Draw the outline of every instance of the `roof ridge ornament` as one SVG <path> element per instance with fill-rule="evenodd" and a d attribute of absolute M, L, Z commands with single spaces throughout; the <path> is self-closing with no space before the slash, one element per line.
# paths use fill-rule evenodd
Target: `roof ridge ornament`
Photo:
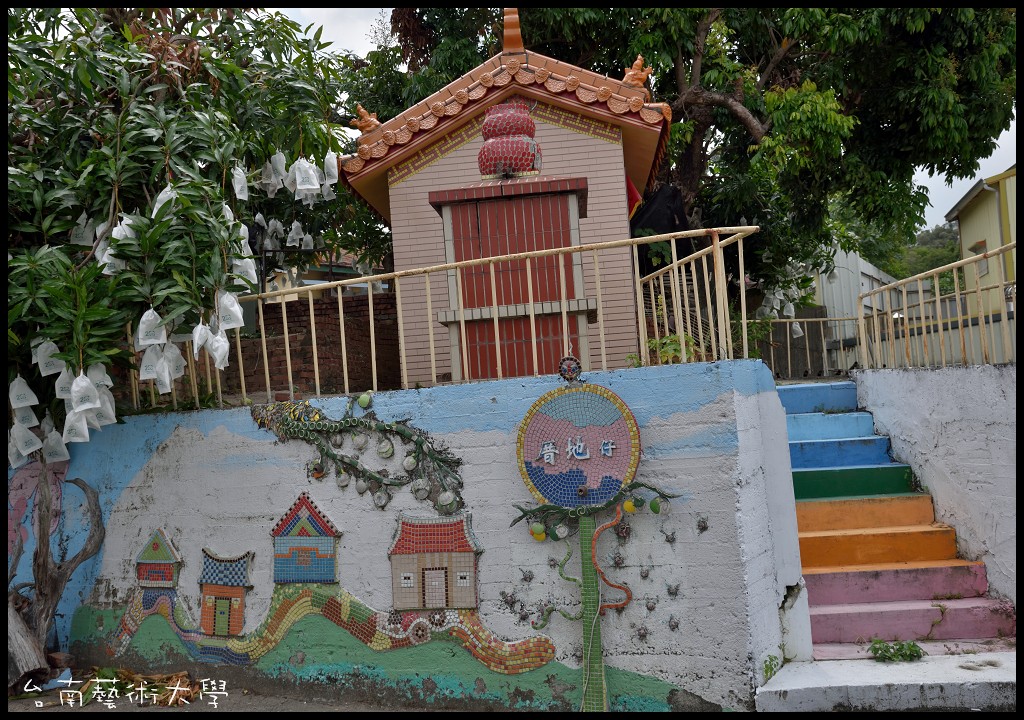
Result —
<path fill-rule="evenodd" d="M 503 54 L 514 54 L 525 53 L 525 49 L 523 43 L 520 30 L 520 23 L 517 8 L 504 8 L 504 23 Z"/>

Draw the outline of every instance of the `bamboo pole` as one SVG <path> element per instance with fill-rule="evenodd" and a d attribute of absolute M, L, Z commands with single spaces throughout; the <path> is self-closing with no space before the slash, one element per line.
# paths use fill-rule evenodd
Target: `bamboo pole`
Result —
<path fill-rule="evenodd" d="M 431 381 L 431 385 L 437 382 L 436 357 L 433 324 L 434 320 L 432 308 L 430 277 L 429 273 L 424 275 L 425 283 L 427 322 L 429 351 L 430 355 Z M 398 279 L 396 277 L 396 288 Z"/>
<path fill-rule="evenodd" d="M 533 372 L 534 376 L 539 376 L 538 352 L 533 288 L 532 275 L 532 267 L 530 259 L 528 257 L 525 262 L 526 268 L 529 319 L 531 336 L 531 342 L 533 366 Z"/>
<path fill-rule="evenodd" d="M 980 272 L 977 264 L 974 265 L 975 275 L 975 296 L 978 310 L 977 315 L 982 358 L 982 364 L 989 364 L 989 353 L 987 339 L 987 329 L 985 325 L 984 298 L 981 288 Z"/>
<path fill-rule="evenodd" d="M 867 340 L 868 335 L 864 315 L 863 303 L 864 295 L 859 293 L 857 303 L 857 327 L 862 341 L 860 345 L 859 351 L 861 366 L 866 369 L 869 367 Z"/>
<path fill-rule="evenodd" d="M 671 286 L 673 301 L 673 313 L 675 321 L 676 333 L 679 339 L 681 357 L 680 362 L 685 363 L 689 362 L 687 355 L 687 351 L 686 335 L 683 329 L 683 320 L 681 312 L 680 284 L 678 274 L 678 261 L 676 244 L 674 241 L 670 243 L 672 263 L 671 268 Z"/>
<path fill-rule="evenodd" d="M 341 348 L 343 378 L 344 390 L 346 395 L 350 394 L 350 383 L 347 357 L 346 334 L 343 304 L 343 295 L 342 288 L 339 287 L 337 291 L 337 299 L 339 319 L 340 344 Z"/>
<path fill-rule="evenodd" d="M 282 326 L 285 346 L 287 381 L 287 388 L 291 402 L 295 400 L 294 387 L 292 368 L 290 353 L 290 343 L 287 316 L 286 308 L 288 303 L 283 299 L 281 300 L 282 320 Z"/>
<path fill-rule="evenodd" d="M 924 301 L 924 287 L 921 279 L 918 279 L 917 283 L 919 298 L 918 304 L 922 323 L 920 334 L 921 333 L 922 350 L 923 358 L 922 366 L 927 367 L 932 365 L 929 352 L 928 337 L 930 333 L 931 325 L 926 318 L 926 309 Z M 937 291 L 937 288 L 932 289 Z"/>
<path fill-rule="evenodd" d="M 954 291 L 957 313 L 957 322 L 959 333 L 961 349 L 961 363 L 965 368 L 967 365 L 966 336 L 963 325 L 963 299 L 961 298 L 959 277 L 959 273 L 955 269 L 953 273 L 954 285 Z"/>
<path fill-rule="evenodd" d="M 560 295 L 560 312 L 563 331 L 562 346 L 563 357 L 570 355 L 570 332 L 568 324 L 567 305 L 567 291 L 564 259 L 559 256 L 558 263 L 558 268 Z"/>
<path fill-rule="evenodd" d="M 197 374 L 194 362 L 194 356 L 191 341 L 186 341 L 186 359 L 189 370 L 189 374 L 194 404 L 196 409 L 200 409 L 200 400 L 198 390 L 198 385 Z"/>
<path fill-rule="evenodd" d="M 661 364 L 661 354 L 660 350 L 661 346 L 660 340 L 661 340 L 660 324 L 658 314 L 657 300 L 654 289 L 654 284 L 655 280 L 651 280 L 643 284 L 646 289 L 644 297 L 645 309 L 646 311 L 646 297 L 649 295 L 651 299 L 651 304 L 653 321 L 652 324 L 654 347 L 655 349 L 653 361 L 657 364 Z"/>
<path fill-rule="evenodd" d="M 134 410 L 138 411 L 140 408 L 140 401 L 138 383 L 138 374 L 135 366 L 137 363 L 136 351 L 132 335 L 131 323 L 128 323 L 126 327 L 128 349 L 132 359 L 132 366 L 129 370 L 130 393 L 132 400 Z"/>
<path fill-rule="evenodd" d="M 261 345 L 265 379 L 266 395 L 268 403 L 273 401 L 267 345 L 264 315 L 264 305 L 262 301 L 257 301 L 258 319 L 260 327 Z"/>
<path fill-rule="evenodd" d="M 240 387 L 243 403 L 248 403 L 245 381 L 245 371 L 244 362 L 240 339 L 240 328 L 236 328 L 236 333 L 235 337 L 236 345 L 236 352 L 239 368 Z"/>
<path fill-rule="evenodd" d="M 940 367 L 946 367 L 946 350 L 943 324 L 942 301 L 942 296 L 940 286 L 940 278 L 938 274 L 932 275 L 932 281 L 935 291 L 936 301 L 935 303 L 936 307 L 937 329 L 940 352 Z"/>
<path fill-rule="evenodd" d="M 715 307 L 712 301 L 710 283 L 705 254 L 700 257 L 707 313 L 709 336 L 711 342 L 712 356 L 715 360 L 721 359 L 719 353 L 718 345 L 716 336 Z"/>
<path fill-rule="evenodd" d="M 400 279 L 395 279 L 395 297 L 398 328 L 399 354 L 401 373 L 401 383 L 403 389 L 408 389 L 408 364 L 406 354 L 402 305 L 401 294 Z"/>
<path fill-rule="evenodd" d="M 492 303 L 492 316 L 495 346 L 497 379 L 503 379 L 502 352 L 500 337 L 500 328 L 498 298 L 496 279 L 495 264 L 490 262 L 489 269 Z"/>
<path fill-rule="evenodd" d="M 1002 362 L 1010 362 L 1013 355 L 1009 324 L 1010 323 L 1007 305 L 1007 300 L 1006 291 L 1008 286 L 1006 268 L 1004 262 L 998 262 L 1000 270 L 999 297 L 1001 298 L 1000 313 L 1000 322 L 1003 346 Z"/>
<path fill-rule="evenodd" d="M 817 323 L 819 329 L 819 333 L 822 351 L 822 361 L 823 365 L 822 372 L 823 376 L 829 376 L 828 365 L 827 350 L 824 330 L 825 324 L 822 320 Z M 837 353 L 837 360 L 838 358 L 838 351 Z"/>
<path fill-rule="evenodd" d="M 910 353 L 910 320 L 907 314 L 908 308 L 906 302 L 906 285 L 900 285 L 900 293 L 903 299 L 903 304 L 901 313 L 903 324 L 903 354 L 906 358 L 906 367 L 909 368 L 913 367 L 913 362 Z"/>
<path fill-rule="evenodd" d="M 319 367 L 317 338 L 315 316 L 315 311 L 312 291 L 307 291 L 308 307 L 311 336 L 311 340 L 314 370 L 314 377 L 315 391 L 317 396 L 321 395 L 320 369 Z"/>
<path fill-rule="evenodd" d="M 727 297 L 728 290 L 725 269 L 724 257 L 718 233 L 712 230 L 711 234 L 713 250 L 713 272 L 715 280 L 715 292 L 718 320 L 719 344 L 721 351 L 720 359 L 731 359 L 734 354 L 731 327 L 731 319 L 728 306 Z"/>
<path fill-rule="evenodd" d="M 377 366 L 375 335 L 375 325 L 373 295 L 373 282 L 367 282 L 367 296 L 370 346 L 371 370 L 371 388 L 375 393 L 378 389 Z"/>
<path fill-rule="evenodd" d="M 692 319 L 689 298 L 690 294 L 688 289 L 686 279 L 687 275 L 685 259 L 680 266 L 681 276 L 681 289 L 687 332 L 692 340 L 696 335 L 693 330 Z M 703 335 L 699 321 L 699 312 L 698 314 L 698 328 L 699 340 L 701 352 L 703 352 Z M 695 303 L 698 295 L 694 293 Z M 691 267 L 691 277 L 696 277 L 692 274 L 693 269 Z"/>
<path fill-rule="evenodd" d="M 744 243 L 742 237 L 737 243 L 739 268 L 740 288 L 740 298 L 741 320 L 742 342 L 743 355 L 744 359 L 749 359 L 748 338 L 748 326 L 746 296 L 746 278 L 744 260 Z"/>
<path fill-rule="evenodd" d="M 597 313 L 601 350 L 601 354 L 602 370 L 608 370 L 603 307 L 603 299 L 602 295 L 598 255 L 597 251 L 593 251 L 592 255 L 594 266 L 595 285 L 596 293 Z"/>
<path fill-rule="evenodd" d="M 646 314 L 643 297 L 643 291 L 640 278 L 639 269 L 639 260 L 637 246 L 633 244 L 634 286 L 636 299 L 640 349 L 640 356 L 642 365 L 646 366 L 650 365 L 649 349 L 647 343 Z"/>
<path fill-rule="evenodd" d="M 456 281 L 459 311 L 459 323 L 461 344 L 462 374 L 461 380 L 465 381 L 470 379 L 467 341 L 467 333 L 465 321 L 465 308 L 463 299 L 463 295 L 461 273 L 461 267 L 456 268 Z"/>

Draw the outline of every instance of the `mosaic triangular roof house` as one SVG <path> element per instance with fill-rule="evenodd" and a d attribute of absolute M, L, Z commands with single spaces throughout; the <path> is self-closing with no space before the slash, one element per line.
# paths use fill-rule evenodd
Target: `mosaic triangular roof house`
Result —
<path fill-rule="evenodd" d="M 143 587 L 158 587 L 171 588 L 176 587 L 181 563 L 181 557 L 163 528 L 159 528 L 154 532 L 136 558 L 136 576 L 139 585 Z"/>
<path fill-rule="evenodd" d="M 623 78 L 615 79 L 524 49 L 516 9 L 506 9 L 504 50 L 434 94 L 385 122 L 364 121 L 357 153 L 340 159 L 341 179 L 391 226 L 395 271 L 508 254 L 630 238 L 629 212 L 656 174 L 669 137 L 671 113 L 667 104 L 653 102 L 623 52 Z M 453 277 L 431 276 L 431 302 L 413 302 L 404 320 L 407 347 L 437 347 L 436 363 L 425 353 L 411 354 L 407 362 L 408 383 L 497 378 L 491 286 L 485 266 L 463 271 L 460 302 L 465 309 L 465 338 L 458 324 L 459 287 Z M 623 366 L 638 344 L 630 248 L 601 251 L 602 308 L 606 347 L 600 349 L 594 327 L 597 298 L 592 264 L 579 258 L 564 263 L 570 342 L 584 369 Z M 556 372 L 563 345 L 559 340 L 544 344 L 534 364 L 523 262 L 502 271 L 497 294 L 503 377 Z M 560 339 L 564 332 L 558 307 L 559 263 L 550 259 L 533 267 L 535 336 Z M 423 280 L 402 285 L 403 298 L 426 293 Z M 495 158 L 485 146 L 497 142 L 501 155 Z M 497 114 L 511 119 L 496 123 Z"/>
<path fill-rule="evenodd" d="M 478 604 L 477 585 L 478 556 L 484 551 L 472 530 L 471 512 L 448 517 L 417 517 L 400 513 L 394 536 L 388 552 L 392 567 L 393 601 L 396 610 L 447 608 L 476 608 Z"/>
<path fill-rule="evenodd" d="M 320 509 L 307 492 L 303 492 L 275 526 L 270 534 L 274 539 L 274 583 L 337 583 L 337 541 L 342 533 Z"/>

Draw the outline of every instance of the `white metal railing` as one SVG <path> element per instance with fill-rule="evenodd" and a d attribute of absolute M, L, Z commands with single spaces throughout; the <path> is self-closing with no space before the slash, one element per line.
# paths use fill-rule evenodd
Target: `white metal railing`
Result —
<path fill-rule="evenodd" d="M 997 249 L 901 280 L 860 295 L 858 321 L 859 363 L 864 368 L 905 367 L 945 367 L 953 365 L 1016 363 L 1015 268 L 1016 243 L 1012 242 Z"/>
<path fill-rule="evenodd" d="M 443 383 L 557 372 L 558 358 L 578 354 L 586 371 L 652 364 L 650 338 L 665 338 L 679 317 L 687 335 L 699 342 L 702 354 L 680 360 L 747 357 L 746 322 L 742 313 L 735 331 L 730 316 L 724 252 L 737 252 L 742 275 L 742 239 L 758 231 L 756 225 L 696 230 L 476 259 L 243 296 L 238 301 L 254 306 L 254 332 L 235 331 L 230 367 L 217 371 L 205 350 L 196 363 L 186 342 L 187 374 L 170 389 L 170 404 L 214 398 L 218 406 L 250 401 L 253 393 L 264 394 L 267 400 L 294 398 L 299 391 L 317 395 L 369 390 L 420 387 Z M 668 240 L 673 247 L 673 263 L 643 278 L 639 274 L 638 247 Z M 621 281 L 632 254 L 634 305 L 626 328 L 622 321 Z M 506 279 L 514 272 L 527 292 L 515 303 L 502 302 L 498 272 Z M 710 245 L 682 259 L 675 258 L 675 239 L 704 238 Z M 655 285 L 662 308 L 672 305 L 671 323 L 649 305 Z M 133 377 L 132 400 L 139 407 L 145 384 Z M 167 403 L 148 382 L 149 404 Z M 740 284 L 740 308 L 746 308 L 745 287 Z M 474 285 L 477 301 L 469 308 L 464 300 L 472 295 Z M 379 283 L 387 283 L 391 292 L 378 292 Z M 350 294 L 357 284 L 364 292 Z M 620 293 L 609 303 L 609 293 Z"/>
<path fill-rule="evenodd" d="M 826 378 L 845 375 L 857 366 L 858 358 L 857 317 L 804 317 L 789 319 L 771 319 L 771 334 L 757 344 L 758 354 L 771 370 L 776 379 L 788 380 Z"/>
<path fill-rule="evenodd" d="M 727 281 L 725 255 L 730 253 L 730 267 L 744 279 L 744 238 L 758 231 L 756 225 L 698 230 L 476 259 L 244 296 L 238 300 L 255 308 L 252 331 L 235 330 L 231 366 L 218 371 L 205 351 L 194 361 L 190 342 L 184 342 L 187 374 L 171 386 L 169 400 L 132 373 L 131 400 L 137 409 L 147 394 L 150 406 L 213 403 L 219 406 L 251 401 L 253 391 L 270 401 L 305 394 L 348 394 L 354 391 L 403 388 L 556 372 L 558 358 L 578 353 L 586 371 L 665 363 L 761 357 L 777 378 L 824 377 L 846 373 L 850 368 L 914 367 L 1015 362 L 1016 323 L 1015 318 L 1015 243 L 861 294 L 859 317 L 774 319 L 771 337 L 751 339 L 745 283 Z M 672 247 L 672 263 L 643 277 L 639 275 L 639 245 L 668 241 Z M 526 292 L 514 303 L 503 302 L 497 274 L 518 273 Z M 708 247 L 678 259 L 675 239 L 705 238 Z M 632 308 L 621 308 L 623 266 L 632 263 Z M 468 285 L 475 285 L 477 304 L 467 307 Z M 502 321 L 520 320 L 516 338 Z M 981 260 L 991 260 L 987 275 L 977 272 Z M 628 329 L 613 316 L 626 310 Z M 489 351 L 492 362 L 488 369 L 481 358 Z"/>
<path fill-rule="evenodd" d="M 679 260 L 675 242 L 671 243 L 672 261 L 664 268 L 637 279 L 639 297 L 643 299 L 645 315 L 651 318 L 650 324 L 641 324 L 641 348 L 645 350 L 655 349 L 654 362 L 687 362 L 693 360 L 716 360 L 736 357 L 723 251 L 727 247 L 736 244 L 739 277 L 745 277 L 742 236 L 733 236 L 722 242 L 717 231 L 710 231 L 710 246 Z M 738 332 L 741 339 L 740 357 L 750 357 L 746 329 L 746 286 L 738 282 L 740 309 L 737 319 L 741 326 Z M 644 364 L 652 363 L 651 354 L 641 354 Z M 634 245 L 634 267 L 638 265 Z"/>

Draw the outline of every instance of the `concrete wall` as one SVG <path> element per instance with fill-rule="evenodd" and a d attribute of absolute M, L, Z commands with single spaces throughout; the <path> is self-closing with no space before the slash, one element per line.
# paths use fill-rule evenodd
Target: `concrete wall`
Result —
<path fill-rule="evenodd" d="M 768 655 L 810 658 L 809 622 L 801 586 L 795 513 L 783 411 L 768 369 L 758 360 L 587 373 L 584 379 L 617 392 L 637 419 L 643 451 L 636 479 L 686 496 L 672 502 L 670 513 L 628 515 L 629 533 L 605 532 L 594 556 L 611 578 L 632 588 L 633 602 L 621 612 L 609 611 L 600 619 L 612 710 L 751 709 Z M 72 447 L 71 472 L 100 489 L 108 532 L 100 558 L 77 574 L 61 608 L 59 639 L 82 657 L 100 661 L 128 600 L 136 594 L 135 557 L 156 528 L 164 527 L 183 557 L 177 596 L 187 613 L 174 614 L 180 623 L 199 616 L 201 547 L 226 556 L 254 551 L 243 632 L 256 635 L 281 600 L 273 582 L 272 528 L 304 489 L 343 534 L 338 547 L 339 585 L 324 592 L 345 592 L 385 616 L 393 605 L 392 572 L 387 554 L 399 513 L 434 514 L 403 488 L 383 512 L 351 484 L 340 488 L 331 476 L 315 481 L 306 471 L 317 456 L 313 446 L 298 440 L 283 442 L 255 425 L 247 409 L 131 417 Z M 523 524 L 510 528 L 516 505 L 536 505 L 517 470 L 516 441 L 519 423 L 535 400 L 563 382 L 550 376 L 376 394 L 372 408 L 383 422 L 407 419 L 462 459 L 463 496 L 483 551 L 478 564 L 479 621 L 495 637 L 514 644 L 547 637 L 555 649 L 551 660 L 538 669 L 512 675 L 489 672 L 463 647 L 435 641 L 389 654 L 317 617 L 304 620 L 276 642 L 280 645 L 253 666 L 201 667 L 241 682 L 295 691 L 307 697 L 372 685 L 374 692 L 435 708 L 456 701 L 501 709 L 575 709 L 581 691 L 582 627 L 555 614 L 542 632 L 530 627 L 539 604 L 553 602 L 573 613 L 580 609 L 580 587 L 561 578 L 556 565 L 565 555 L 566 543 L 533 541 Z M 144 619 L 117 660 L 141 671 L 190 659 L 163 616 Z M 74 502 L 67 503 L 63 545 L 74 551 L 84 532 Z M 330 418 L 343 417 L 344 397 L 314 400 Z M 580 577 L 578 538 L 565 573 Z M 605 588 L 606 602 L 621 598 L 617 590 Z M 392 463 L 367 454 L 365 463 Z"/>
<path fill-rule="evenodd" d="M 1016 602 L 1016 367 L 987 365 L 962 368 L 873 370 L 855 372 L 859 405 L 872 413 L 877 433 L 890 435 L 893 457 L 912 466 L 915 475 L 933 497 L 937 519 L 954 527 L 963 557 L 985 561 L 991 592 Z"/>

